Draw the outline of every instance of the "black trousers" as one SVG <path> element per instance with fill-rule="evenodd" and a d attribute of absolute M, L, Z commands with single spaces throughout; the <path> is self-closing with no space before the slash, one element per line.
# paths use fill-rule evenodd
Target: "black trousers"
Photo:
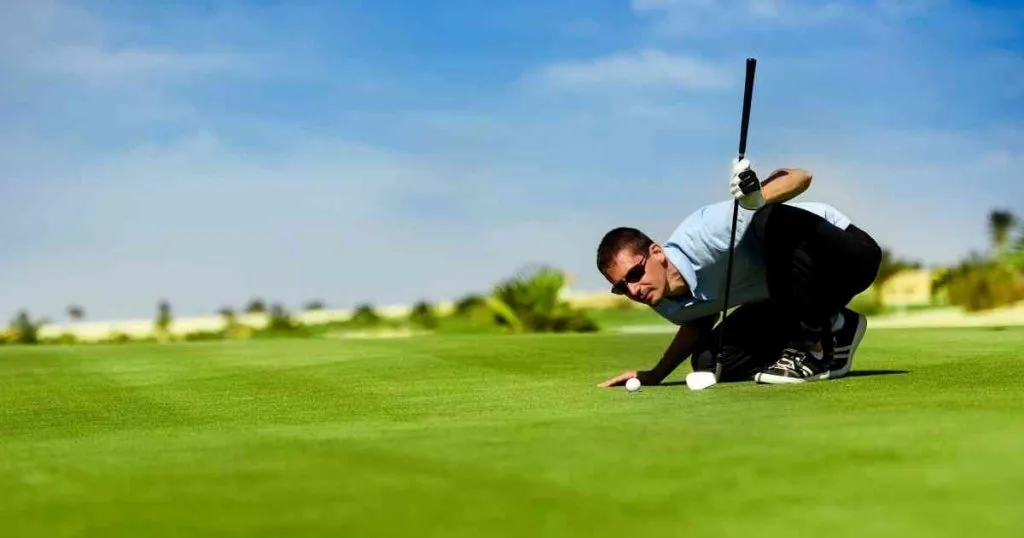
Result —
<path fill-rule="evenodd" d="M 755 374 L 776 362 L 794 335 L 793 325 L 779 315 L 778 307 L 769 301 L 741 305 L 732 311 L 725 319 L 725 340 L 722 353 L 718 348 L 722 323 L 701 335 L 691 359 L 692 370 L 714 371 L 716 364 L 721 368 L 720 382 L 749 381 Z"/>
<path fill-rule="evenodd" d="M 833 225 L 818 215 L 797 207 L 780 204 L 772 204 L 759 210 L 754 217 L 752 228 L 763 249 L 769 296 L 784 317 L 797 323 L 802 332 L 801 338 L 813 340 L 822 336 L 821 331 L 828 328 L 830 318 L 856 295 L 869 287 L 876 277 L 881 259 L 881 248 L 869 235 L 853 225 L 844 230 Z"/>
<path fill-rule="evenodd" d="M 852 224 L 845 229 L 838 228 L 816 214 L 794 206 L 771 204 L 756 212 L 750 232 L 755 234 L 764 254 L 769 299 L 763 302 L 741 306 L 733 311 L 725 321 L 726 339 L 722 350 L 718 350 L 718 327 L 699 342 L 692 360 L 694 369 L 705 369 L 717 359 L 722 368 L 722 380 L 747 379 L 755 372 L 775 362 L 785 347 L 792 345 L 813 345 L 831 330 L 831 318 L 876 280 L 882 250 L 873 238 Z"/>

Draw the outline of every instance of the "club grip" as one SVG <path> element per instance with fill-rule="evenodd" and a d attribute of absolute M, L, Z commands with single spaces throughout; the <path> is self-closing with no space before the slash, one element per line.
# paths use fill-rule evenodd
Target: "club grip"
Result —
<path fill-rule="evenodd" d="M 746 153 L 748 126 L 753 95 L 756 62 L 756 58 L 747 58 L 746 65 L 745 83 L 740 132 L 739 148 L 738 153 L 740 159 L 744 158 Z"/>

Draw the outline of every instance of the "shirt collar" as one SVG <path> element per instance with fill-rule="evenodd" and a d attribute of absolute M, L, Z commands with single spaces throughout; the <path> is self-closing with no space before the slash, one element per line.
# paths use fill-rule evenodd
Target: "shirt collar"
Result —
<path fill-rule="evenodd" d="M 678 246 L 672 243 L 666 243 L 663 248 L 669 261 L 679 270 L 683 278 L 687 284 L 687 293 L 679 298 L 681 299 L 698 298 L 706 299 L 706 297 L 698 288 L 699 283 L 697 277 L 696 271 L 692 262 Z"/>

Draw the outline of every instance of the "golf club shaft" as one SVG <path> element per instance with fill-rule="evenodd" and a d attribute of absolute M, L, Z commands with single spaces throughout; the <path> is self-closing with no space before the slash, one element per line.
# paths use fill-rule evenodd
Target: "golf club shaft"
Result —
<path fill-rule="evenodd" d="M 754 80 L 756 67 L 756 59 L 749 57 L 746 61 L 746 69 L 744 95 L 743 102 L 739 143 L 738 156 L 741 159 L 745 158 L 750 114 L 753 95 Z"/>
<path fill-rule="evenodd" d="M 741 121 L 738 159 L 744 159 L 746 152 L 748 127 L 753 94 L 753 89 L 756 66 L 756 59 L 747 57 L 746 65 L 745 83 Z M 735 244 L 736 229 L 737 225 L 739 204 L 738 200 L 734 200 L 727 269 L 719 336 L 719 352 L 722 351 L 724 343 L 726 314 L 729 307 L 729 299 Z"/>

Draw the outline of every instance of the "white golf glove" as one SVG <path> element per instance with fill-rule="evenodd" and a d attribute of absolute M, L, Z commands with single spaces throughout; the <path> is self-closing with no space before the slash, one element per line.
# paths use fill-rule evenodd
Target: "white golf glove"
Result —
<path fill-rule="evenodd" d="M 760 182 L 753 170 L 751 169 L 749 160 L 733 158 L 732 174 L 730 185 L 730 191 L 734 199 L 738 200 L 740 205 L 746 209 L 751 210 L 757 210 L 765 205 L 765 201 L 762 194 Z"/>

